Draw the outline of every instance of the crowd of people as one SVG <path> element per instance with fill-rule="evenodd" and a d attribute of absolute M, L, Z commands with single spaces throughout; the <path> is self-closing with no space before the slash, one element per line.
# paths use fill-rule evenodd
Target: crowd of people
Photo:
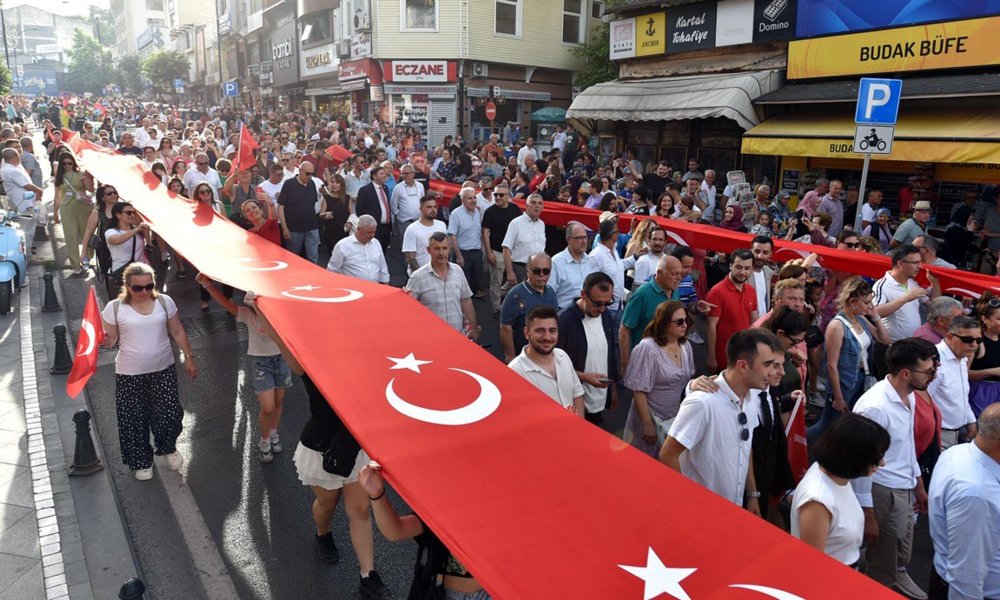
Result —
<path fill-rule="evenodd" d="M 841 181 L 820 179 L 794 209 L 788 196 L 761 183 L 748 199 L 692 159 L 684 172 L 663 161 L 648 171 L 630 152 L 602 166 L 579 131 L 559 127 L 546 153 L 506 132 L 477 143 L 450 135 L 435 145 L 411 127 L 345 121 L 332 115 L 216 110 L 202 112 L 112 99 L 101 110 L 81 103 L 73 126 L 88 140 L 142 160 L 173 194 L 206 204 L 238 225 L 337 273 L 385 285 L 395 280 L 431 313 L 475 342 L 483 331 L 478 315 L 492 312 L 500 331 L 499 359 L 568 411 L 600 427 L 622 400 L 630 402 L 623 438 L 637 450 L 910 598 L 1000 598 L 1000 298 L 987 293 L 975 303 L 943 295 L 935 278 L 917 283 L 923 266 L 966 265 L 973 234 L 1000 244 L 1000 205 L 990 188 L 955 205 L 944 240 L 926 230 L 932 206 L 925 200 L 914 202 L 911 216 L 893 230 L 879 190 L 869 190 L 863 203 Z M 118 341 L 116 399 L 123 458 L 138 480 L 150 479 L 153 453 L 166 455 L 171 469 L 183 464 L 174 447 L 182 417 L 170 337 L 182 348 L 187 374 L 198 375 L 172 300 L 157 290 L 156 277 L 184 278 L 196 269 L 154 233 L 131 203 L 81 169 L 57 129 L 67 115 L 40 99 L 34 110 L 54 173 L 55 219 L 62 224 L 72 276 L 102 279 L 112 299 L 103 313 L 110 344 Z M 313 489 L 319 557 L 332 563 L 340 559 L 329 522 L 343 496 L 366 599 L 389 593 L 374 568 L 370 513 L 388 539 L 416 538 L 431 549 L 448 598 L 481 599 L 487 594 L 417 517 L 400 517 L 384 499 L 385 486 L 377 470 L 261 313 L 251 291 L 237 304 L 231 290 L 197 273 L 203 309 L 215 300 L 249 328 L 248 351 L 259 401 L 259 456 L 263 464 L 282 451 L 278 433 L 283 398 L 293 373 L 303 379 L 312 415 L 293 454 L 300 481 Z M 775 239 L 791 239 L 843 250 L 889 254 L 892 268 L 877 280 L 822 268 L 814 255 L 782 263 L 774 261 Z M 672 243 L 660 219 L 707 223 L 753 235 L 746 248 L 724 254 Z M 908 575 L 915 515 L 928 513 L 935 554 L 930 590 L 921 589 Z M 18 209 L 16 187 L 30 185 L 9 174 L 31 154 L 30 140 L 15 122 L 0 129 L 4 162 L 0 177 Z M 812 463 L 804 475 L 791 469 L 785 427 L 793 410 L 811 405 L 807 438 Z M 545 206 L 562 201 L 602 211 L 596 231 L 576 221 L 559 228 L 545 224 Z M 249 128 L 259 146 L 256 164 L 243 170 L 235 166 L 242 126 Z M 434 179 L 461 185 L 453 199 L 430 190 Z M 403 272 L 392 271 L 389 250 L 403 253 Z M 340 162 L 328 151 L 334 145 L 348 158 Z M 621 213 L 637 215 L 626 228 Z"/>

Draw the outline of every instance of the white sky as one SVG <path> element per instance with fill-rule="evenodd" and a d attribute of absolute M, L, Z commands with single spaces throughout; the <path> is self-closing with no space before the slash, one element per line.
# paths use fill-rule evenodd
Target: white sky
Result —
<path fill-rule="evenodd" d="M 47 11 L 63 15 L 67 15 L 86 16 L 89 12 L 89 6 L 94 5 L 104 8 L 108 8 L 110 4 L 109 0 L 52 0 L 45 3 L 44 7 Z M 12 8 L 23 5 L 33 5 L 37 6 L 39 0 L 6 0 L 3 4 L 4 9 Z"/>

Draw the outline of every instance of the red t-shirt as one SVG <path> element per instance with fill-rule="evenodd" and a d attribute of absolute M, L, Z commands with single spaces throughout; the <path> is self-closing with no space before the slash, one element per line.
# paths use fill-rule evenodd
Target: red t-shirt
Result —
<path fill-rule="evenodd" d="M 322 178 L 325 170 L 330 168 L 330 161 L 324 156 L 317 159 L 313 155 L 309 154 L 302 157 L 302 161 L 312 163 L 315 169 L 315 176 Z"/>
<path fill-rule="evenodd" d="M 281 244 L 281 232 L 277 220 L 273 219 L 268 219 L 258 232 L 255 232 L 262 237 L 280 246 Z"/>
<path fill-rule="evenodd" d="M 926 401 L 930 396 L 925 392 L 917 391 L 914 400 L 916 408 L 914 415 L 914 440 L 916 453 L 918 457 L 930 446 L 934 439 L 934 433 L 941 431 L 941 421 L 942 417 L 939 408 L 934 404 Z M 940 450 L 940 437 L 938 443 Z M 924 394 L 924 398 L 918 397 Z"/>
<path fill-rule="evenodd" d="M 727 343 L 734 333 L 751 327 L 751 314 L 757 307 L 756 294 L 753 287 L 744 282 L 742 290 L 738 289 L 729 276 L 717 284 L 708 293 L 706 301 L 716 306 L 709 312 L 709 316 L 719 318 L 716 328 L 716 345 L 714 349 L 718 367 L 721 370 L 727 367 L 726 350 Z"/>

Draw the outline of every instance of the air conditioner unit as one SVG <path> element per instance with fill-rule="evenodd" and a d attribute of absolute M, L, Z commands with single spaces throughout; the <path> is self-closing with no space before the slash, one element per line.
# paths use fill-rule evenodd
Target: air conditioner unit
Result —
<path fill-rule="evenodd" d="M 472 77 L 477 78 L 484 78 L 488 77 L 488 64 L 481 62 L 472 62 Z"/>
<path fill-rule="evenodd" d="M 366 7 L 364 8 L 359 8 L 355 13 L 353 19 L 354 29 L 357 31 L 371 31 L 371 21 L 370 14 Z"/>
<path fill-rule="evenodd" d="M 345 39 L 337 42 L 336 49 L 338 57 L 350 57 L 350 39 Z"/>

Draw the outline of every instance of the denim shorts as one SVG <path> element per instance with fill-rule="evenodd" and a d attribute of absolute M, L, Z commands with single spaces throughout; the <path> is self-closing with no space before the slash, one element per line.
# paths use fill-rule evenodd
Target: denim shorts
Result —
<path fill-rule="evenodd" d="M 289 367 L 282 356 L 280 354 L 271 356 L 251 356 L 253 375 L 253 383 L 256 394 L 275 389 L 286 389 L 292 387 L 291 373 Z"/>

